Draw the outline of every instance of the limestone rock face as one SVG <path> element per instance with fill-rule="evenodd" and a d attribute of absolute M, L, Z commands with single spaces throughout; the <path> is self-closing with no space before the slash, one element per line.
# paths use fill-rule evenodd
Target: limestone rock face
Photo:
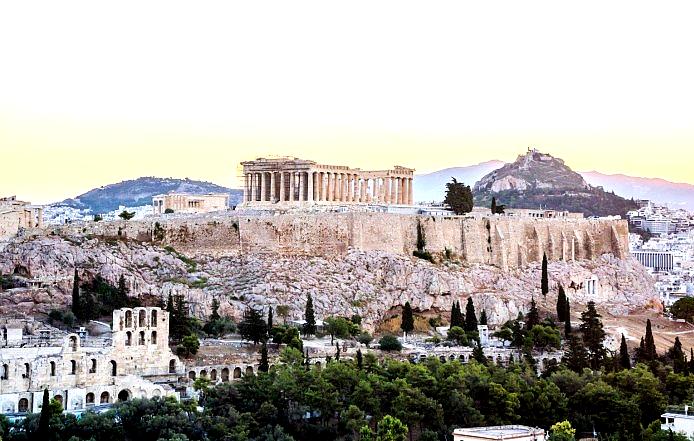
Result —
<path fill-rule="evenodd" d="M 485 308 L 491 324 L 503 322 L 528 309 L 530 298 L 534 295 L 540 307 L 554 311 L 558 283 L 562 284 L 571 300 L 574 312 L 581 310 L 581 305 L 593 300 L 610 313 L 620 314 L 651 304 L 655 294 L 652 280 L 643 267 L 632 259 L 621 260 L 606 254 L 592 260 L 551 261 L 549 267 L 551 286 L 546 300 L 540 295 L 540 263 L 533 262 L 521 269 L 503 270 L 493 265 L 449 263 L 434 264 L 407 256 L 381 251 L 349 250 L 333 257 L 320 257 L 273 254 L 199 255 L 195 257 L 195 265 L 184 261 L 177 253 L 134 241 L 105 242 L 98 239 L 66 240 L 56 235 L 13 242 L 0 255 L 0 274 L 22 273 L 33 279 L 43 279 L 46 287 L 37 290 L 17 289 L 0 292 L 0 314 L 46 312 L 54 308 L 69 307 L 73 272 L 76 267 L 83 278 L 99 274 L 114 285 L 123 273 L 132 296 L 183 294 L 191 305 L 194 314 L 203 317 L 209 314 L 212 298 L 220 299 L 222 313 L 240 318 L 246 307 L 290 306 L 290 318 L 302 318 L 307 293 L 312 295 L 318 317 L 359 314 L 367 328 L 373 328 L 387 315 L 409 300 L 416 312 L 447 315 L 454 300 L 464 301 L 471 295 L 479 312 Z M 587 280 L 594 280 L 595 290 L 588 292 Z"/>

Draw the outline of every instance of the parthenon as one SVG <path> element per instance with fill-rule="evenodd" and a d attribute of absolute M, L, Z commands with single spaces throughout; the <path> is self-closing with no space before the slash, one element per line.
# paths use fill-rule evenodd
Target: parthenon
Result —
<path fill-rule="evenodd" d="M 322 203 L 351 204 L 355 203 L 393 205 L 413 205 L 413 169 L 400 166 L 396 166 L 389 170 L 369 171 L 343 166 L 322 165 L 313 161 L 294 158 L 259 158 L 255 160 L 242 162 L 244 190 L 243 203 L 247 205 L 282 203 L 303 203 L 307 204 Z"/>

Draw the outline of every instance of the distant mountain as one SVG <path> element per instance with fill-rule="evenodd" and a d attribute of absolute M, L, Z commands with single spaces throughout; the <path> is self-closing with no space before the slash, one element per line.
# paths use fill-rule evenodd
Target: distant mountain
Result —
<path fill-rule="evenodd" d="M 450 181 L 453 176 L 459 181 L 471 186 L 485 175 L 492 171 L 501 167 L 506 163 L 496 160 L 491 160 L 474 165 L 449 168 L 426 174 L 415 175 L 414 180 L 414 197 L 416 201 L 421 202 L 442 201 L 445 193 L 445 184 Z"/>
<path fill-rule="evenodd" d="M 581 175 L 573 171 L 560 159 L 533 149 L 520 156 L 512 163 L 506 164 L 482 177 L 475 185 L 473 190 L 476 205 L 489 206 L 493 197 L 497 198 L 497 203 L 503 204 L 510 208 L 543 208 L 576 212 L 581 212 L 588 216 L 625 215 L 627 211 L 636 208 L 636 204 L 613 193 L 608 193 L 601 188 L 590 186 Z"/>
<path fill-rule="evenodd" d="M 675 183 L 665 180 L 657 178 L 645 178 L 628 176 L 620 174 L 609 175 L 594 171 L 581 173 L 589 184 L 595 186 L 602 186 L 605 190 L 612 191 L 624 197 L 638 199 L 646 199 L 660 203 L 667 204 L 672 208 L 683 208 L 694 212 L 694 185 L 683 183 Z"/>
<path fill-rule="evenodd" d="M 196 194 L 215 193 L 230 193 L 230 205 L 237 205 L 242 200 L 242 190 L 231 189 L 207 182 L 188 179 L 163 178 L 151 177 L 142 177 L 134 180 L 129 180 L 96 188 L 74 198 L 64 200 L 50 205 L 59 206 L 66 206 L 78 209 L 89 209 L 93 213 L 105 213 L 116 209 L 120 206 L 136 207 L 152 203 L 152 196 L 165 193 L 176 192 Z"/>

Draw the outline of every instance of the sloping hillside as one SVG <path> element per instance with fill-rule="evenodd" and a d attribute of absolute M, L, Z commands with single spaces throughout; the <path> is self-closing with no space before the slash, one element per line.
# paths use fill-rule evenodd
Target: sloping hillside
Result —
<path fill-rule="evenodd" d="M 95 213 L 106 212 L 117 209 L 120 205 L 132 207 L 150 204 L 154 195 L 172 192 L 177 192 L 197 194 L 216 193 L 228 193 L 230 197 L 230 205 L 235 205 L 239 203 L 242 197 L 242 191 L 231 189 L 207 182 L 188 179 L 162 178 L 151 177 L 143 177 L 133 180 L 129 180 L 96 188 L 74 198 L 64 200 L 52 205 L 60 205 L 80 209 L 89 209 Z"/>

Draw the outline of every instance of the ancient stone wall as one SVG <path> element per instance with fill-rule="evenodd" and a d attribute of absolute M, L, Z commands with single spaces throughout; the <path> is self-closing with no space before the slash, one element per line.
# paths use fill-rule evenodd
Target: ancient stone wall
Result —
<path fill-rule="evenodd" d="M 349 248 L 365 251 L 383 251 L 399 254 L 411 255 L 417 244 L 417 224 L 421 225 L 426 244 L 426 250 L 434 254 L 444 254 L 446 249 L 467 263 L 489 264 L 504 269 L 523 267 L 531 262 L 540 261 L 544 252 L 550 261 L 593 260 L 603 254 L 610 254 L 622 259 L 628 255 L 628 229 L 626 221 L 586 219 L 534 219 L 499 217 L 479 218 L 422 216 L 379 213 L 307 213 L 270 216 L 207 215 L 167 220 L 162 218 L 140 221 L 99 222 L 57 227 L 46 231 L 68 236 L 72 234 L 108 237 L 123 237 L 144 241 L 151 241 L 189 254 L 231 255 L 241 253 L 278 253 L 284 255 L 305 255 L 328 256 L 345 253 Z"/>

